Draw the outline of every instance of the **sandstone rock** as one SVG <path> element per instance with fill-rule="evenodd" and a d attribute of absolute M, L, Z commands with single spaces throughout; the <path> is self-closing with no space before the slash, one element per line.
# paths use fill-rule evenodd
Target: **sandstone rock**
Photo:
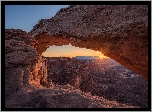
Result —
<path fill-rule="evenodd" d="M 61 9 L 54 17 L 50 19 L 40 20 L 38 24 L 34 26 L 34 28 L 28 33 L 38 41 L 35 44 L 36 48 L 39 54 L 42 54 L 49 46 L 54 45 L 65 45 L 71 43 L 73 46 L 80 47 L 100 51 L 105 55 L 115 60 L 130 69 L 147 78 L 148 76 L 148 6 L 144 5 L 87 5 L 74 5 L 67 8 Z"/>
<path fill-rule="evenodd" d="M 113 107 L 122 108 L 140 108 L 136 106 L 132 106 L 120 103 L 113 101 L 106 100 L 106 99 L 102 97 L 92 96 L 89 94 L 83 93 L 80 91 L 78 91 L 74 88 L 66 85 L 61 87 L 65 89 L 59 89 L 56 87 L 55 87 L 52 89 L 49 88 L 49 89 L 37 87 L 32 87 L 32 90 L 30 86 L 23 86 L 22 90 L 21 90 L 14 94 L 13 93 L 10 99 L 10 97 L 8 98 L 7 99 L 5 104 L 6 108 L 115 108 Z M 28 89 L 31 89 L 30 93 L 29 91 L 28 93 Z M 23 98 L 24 100 L 24 101 L 22 100 Z"/>
<path fill-rule="evenodd" d="M 75 87 L 80 89 L 81 87 L 82 86 L 87 85 L 88 87 L 88 88 L 86 87 L 85 91 L 89 91 L 89 85 L 91 87 L 95 87 L 92 85 L 94 84 L 90 82 L 92 81 L 89 81 L 91 76 L 90 75 L 89 67 L 84 62 L 80 60 L 67 58 L 47 58 L 48 64 L 47 62 L 48 68 L 48 81 L 50 80 L 56 84 L 62 85 L 69 84 Z M 90 90 L 91 92 L 92 90 L 92 89 Z"/>
<path fill-rule="evenodd" d="M 9 40 L 5 40 L 5 67 L 20 66 L 30 65 L 31 64 L 36 62 L 37 61 L 37 57 L 38 55 L 35 49 L 32 47 L 25 44 L 22 44 L 22 41 L 18 41 L 11 39 Z"/>
<path fill-rule="evenodd" d="M 5 89 L 6 107 L 21 108 L 51 108 L 61 107 L 64 108 L 87 107 L 104 107 L 108 108 L 117 107 L 132 107 L 108 101 L 102 99 L 102 101 L 89 99 L 75 91 L 69 92 L 69 90 L 56 90 L 58 88 L 53 88 L 54 90 L 47 89 L 41 90 L 33 90 L 23 91 L 23 87 L 33 85 L 37 88 L 42 86 L 48 87 L 48 81 L 52 81 L 56 84 L 64 85 L 59 88 L 66 88 L 65 85 L 69 84 L 86 92 L 90 92 L 95 95 L 102 95 L 113 100 L 117 99 L 112 93 L 118 94 L 118 89 L 121 93 L 118 100 L 121 102 L 131 102 L 135 100 L 135 98 L 142 99 L 144 103 L 141 103 L 140 100 L 135 102 L 135 104 L 139 104 L 146 108 L 148 106 L 144 104 L 147 101 L 145 93 L 147 90 L 146 82 L 134 75 L 135 80 L 132 84 L 134 88 L 121 88 L 133 77 L 123 79 L 120 81 L 97 77 L 103 81 L 102 87 L 96 85 L 96 83 L 90 74 L 89 68 L 82 61 L 72 60 L 72 67 L 69 59 L 64 59 L 58 60 L 54 59 L 50 61 L 49 75 L 47 77 L 47 62 L 45 58 L 40 56 L 50 45 L 65 45 L 71 43 L 72 45 L 99 51 L 122 64 L 130 69 L 147 78 L 148 76 L 148 6 L 140 5 L 141 6 L 133 5 L 114 5 L 92 5 L 88 6 L 84 5 L 83 6 L 79 5 L 73 6 L 60 10 L 53 18 L 40 20 L 38 24 L 28 33 L 19 29 L 6 29 L 5 32 Z M 142 87 L 146 89 L 143 94 L 138 90 L 141 85 L 135 81 L 143 82 Z M 123 91 L 133 91 L 129 98 Z M 116 90 L 112 85 L 116 82 Z M 124 78 L 122 73 L 119 78 Z M 113 75 L 108 74 L 107 78 Z M 22 98 L 26 101 L 25 102 L 21 101 Z M 14 96 L 14 100 L 10 98 Z M 16 104 L 12 101 L 18 102 Z M 106 83 L 110 84 L 109 87 Z M 96 101 L 100 101 L 97 104 Z M 51 75 L 50 71 L 53 72 Z M 127 96 L 127 101 L 125 96 Z M 107 72 L 104 72 L 105 75 Z"/>
<path fill-rule="evenodd" d="M 20 87 L 24 85 L 30 83 L 30 80 L 33 80 L 32 75 L 37 75 L 39 74 L 34 74 L 36 70 L 36 64 L 39 56 L 37 52 L 32 46 L 31 46 L 27 44 L 31 44 L 27 42 L 31 42 L 32 40 L 31 36 L 30 36 L 24 31 L 17 29 L 6 29 L 5 32 L 5 93 L 6 97 L 17 91 L 18 90 L 22 88 Z"/>
<path fill-rule="evenodd" d="M 94 60 L 89 60 L 89 61 L 70 58 L 63 58 L 58 57 L 54 58 L 47 58 L 48 66 L 48 83 L 52 82 L 56 85 L 61 85 L 61 89 L 63 89 L 63 85 L 65 85 L 69 84 L 80 90 L 84 92 L 88 92 L 92 95 L 95 95 L 100 96 L 112 101 L 117 101 L 121 103 L 125 103 L 143 108 L 147 108 L 148 106 L 148 98 L 147 100 L 148 94 L 148 83 L 146 79 L 135 73 L 127 69 L 110 58 Z"/>
<path fill-rule="evenodd" d="M 7 40 L 14 39 L 18 41 L 22 41 L 28 45 L 31 45 L 33 41 L 34 43 L 35 41 L 36 40 L 29 35 L 28 34 L 28 33 L 20 29 L 5 29 L 5 40 Z"/>

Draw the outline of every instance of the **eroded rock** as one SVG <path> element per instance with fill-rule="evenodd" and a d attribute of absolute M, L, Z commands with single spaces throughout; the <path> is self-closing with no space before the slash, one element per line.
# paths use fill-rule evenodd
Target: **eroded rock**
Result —
<path fill-rule="evenodd" d="M 42 75 L 43 74 L 38 74 L 38 72 L 40 69 L 41 57 L 34 48 L 35 47 L 29 46 L 33 44 L 30 43 L 36 41 L 29 35 L 26 32 L 19 29 L 8 29 L 6 30 L 5 31 L 5 93 L 6 97 L 17 91 L 21 88 L 21 86 L 31 83 L 33 80 L 37 80 L 37 82 L 40 82 L 40 79 L 38 75 Z"/>
<path fill-rule="evenodd" d="M 48 66 L 48 80 L 49 84 L 51 80 L 51 84 L 52 82 L 56 85 L 61 85 L 61 90 L 63 86 L 64 85 L 69 84 L 78 89 L 79 89 L 84 92 L 88 92 L 92 95 L 95 95 L 100 96 L 112 101 L 117 101 L 122 103 L 126 103 L 131 105 L 138 106 L 142 108 L 147 108 L 148 106 L 148 82 L 146 79 L 139 75 L 129 70 L 125 67 L 121 65 L 113 60 L 109 58 L 103 59 L 82 60 L 80 60 L 75 58 L 57 57 L 55 58 L 47 58 Z"/>
<path fill-rule="evenodd" d="M 73 46 L 85 48 L 94 50 L 102 52 L 105 55 L 115 60 L 130 69 L 147 78 L 148 78 L 148 6 L 144 5 L 74 5 L 67 8 L 61 9 L 53 18 L 40 20 L 38 24 L 34 26 L 34 28 L 28 33 L 38 41 L 35 45 L 37 50 L 39 54 L 42 54 L 49 46 L 54 45 L 65 45 L 70 42 Z"/>
<path fill-rule="evenodd" d="M 48 68 L 48 76 L 47 78 L 49 83 L 51 81 L 58 85 L 62 85 L 69 84 L 73 86 L 78 89 L 83 88 L 84 91 L 88 91 L 90 92 L 94 90 L 89 88 L 94 87 L 95 87 L 95 83 L 93 83 L 92 79 L 91 81 L 91 76 L 89 68 L 87 64 L 87 63 L 84 62 L 80 60 L 76 59 L 66 58 L 67 57 L 63 58 L 47 58 L 48 64 L 47 62 Z M 88 86 L 85 88 L 81 87 L 83 86 L 86 85 Z"/>
<path fill-rule="evenodd" d="M 24 86 L 22 89 L 24 90 L 21 90 L 14 94 L 12 94 L 12 97 L 7 99 L 6 102 L 6 108 L 140 108 L 136 106 L 132 106 L 121 103 L 119 103 L 115 101 L 110 101 L 102 97 L 94 96 L 91 95 L 87 93 L 83 93 L 69 85 L 64 85 L 66 86 L 62 86 L 62 89 L 59 89 L 59 87 L 56 87 L 52 89 L 40 88 L 32 87 L 31 91 L 29 93 L 28 90 L 31 87 Z M 24 101 L 22 100 L 23 98 L 24 100 Z"/>
<path fill-rule="evenodd" d="M 130 69 L 147 78 L 148 78 L 148 6 L 140 5 L 121 5 L 123 6 L 117 5 L 95 5 L 97 6 L 92 5 L 88 6 L 84 5 L 78 5 L 74 6 L 69 6 L 68 8 L 62 9 L 51 19 L 40 20 L 40 21 L 28 34 L 24 31 L 17 29 L 6 29 L 5 32 L 5 97 L 11 97 L 10 95 L 23 89 L 22 87 L 28 84 L 32 84 L 36 86 L 47 85 L 46 78 L 46 74 L 47 74 L 45 66 L 42 69 L 41 64 L 45 59 L 42 58 L 41 55 L 49 46 L 54 45 L 65 45 L 70 43 L 74 46 L 90 49 L 102 52 L 105 55 L 115 60 Z M 80 102 L 79 98 L 82 99 L 82 97 L 74 97 L 78 95 L 75 93 L 71 95 L 71 93 L 65 94 L 65 98 L 69 99 L 71 103 L 75 100 L 78 101 L 78 105 L 71 106 L 67 104 L 63 106 L 59 99 L 64 100 L 62 96 L 58 95 L 55 97 L 50 96 L 47 101 L 47 96 L 39 95 L 35 97 L 30 95 L 31 99 L 30 101 L 28 93 L 23 94 L 27 97 L 27 101 L 21 103 L 24 105 L 17 104 L 17 106 L 11 106 L 14 107 L 42 107 L 48 108 L 50 103 L 55 108 L 54 102 L 55 103 L 57 98 L 59 98 L 58 102 L 60 107 L 79 107 L 82 100 Z M 81 83 L 82 79 L 86 79 L 87 75 L 82 76 L 77 78 L 73 77 L 69 81 L 69 83 L 77 88 L 81 87 L 82 84 L 85 89 L 85 85 L 89 85 L 91 90 L 92 88 L 90 80 L 83 84 Z M 88 103 L 82 107 L 93 107 L 95 106 Z M 111 94 L 111 87 L 109 90 L 107 86 L 106 94 Z M 44 98 L 41 103 L 36 101 L 42 98 Z M 27 103 L 35 101 L 34 104 L 28 105 Z M 124 100 L 124 96 L 122 95 L 120 100 Z M 121 105 L 117 105 L 116 107 L 121 107 Z M 113 88 L 112 93 L 114 90 L 117 95 L 117 93 Z M 72 96 L 72 100 L 68 98 Z M 111 107 L 115 107 L 112 103 Z M 19 100 L 16 97 L 15 101 Z M 87 102 L 90 101 L 83 99 Z M 18 96 L 21 96 L 20 92 Z M 108 107 L 106 104 L 104 107 Z M 109 104 L 109 102 L 106 103 Z"/>

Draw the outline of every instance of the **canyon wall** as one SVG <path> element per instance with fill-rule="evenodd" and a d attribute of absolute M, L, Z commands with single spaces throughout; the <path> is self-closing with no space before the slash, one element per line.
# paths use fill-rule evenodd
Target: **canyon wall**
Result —
<path fill-rule="evenodd" d="M 71 43 L 72 45 L 77 47 L 90 49 L 101 52 L 105 55 L 115 60 L 128 68 L 145 77 L 148 78 L 148 6 L 144 5 L 71 5 L 71 6 L 59 10 L 53 18 L 40 20 L 29 33 L 37 42 L 33 44 L 40 55 L 50 46 L 55 45 L 60 46 L 65 45 Z"/>
<path fill-rule="evenodd" d="M 91 79 L 90 80 L 91 76 L 90 71 L 88 66 L 87 63 L 83 62 L 83 61 L 72 58 L 73 59 L 69 58 L 47 58 L 48 64 L 48 82 L 53 82 L 54 84 L 61 85 L 69 84 L 73 86 L 78 89 L 81 89 L 84 84 L 87 85 L 87 91 L 91 91 L 93 90 L 88 88 L 90 87 L 95 87 L 95 85 Z"/>
<path fill-rule="evenodd" d="M 47 75 L 47 72 L 42 74 L 41 71 L 45 71 L 40 69 L 41 68 L 40 65 L 43 61 L 44 60 L 31 45 L 35 40 L 35 39 L 28 35 L 25 31 L 18 29 L 6 29 L 5 32 L 5 95 L 8 96 L 20 89 L 23 85 L 32 84 L 40 84 L 40 81 L 43 74 Z M 34 79 L 37 83 L 33 83 Z M 44 67 L 45 69 L 45 66 Z"/>
<path fill-rule="evenodd" d="M 131 105 L 138 106 L 142 108 L 147 108 L 148 106 L 148 82 L 146 79 L 123 66 L 119 64 L 113 60 L 109 58 L 103 59 L 83 60 L 81 60 L 74 58 L 59 57 L 53 58 L 47 58 L 48 66 L 48 74 L 47 81 L 51 87 L 52 81 L 56 86 L 60 85 L 62 90 L 62 88 L 67 85 L 71 85 L 75 88 L 79 89 L 83 92 L 88 93 L 88 91 L 91 95 L 95 95 L 103 97 L 109 99 L 107 100 L 117 101 L 122 103 L 126 103 Z"/>

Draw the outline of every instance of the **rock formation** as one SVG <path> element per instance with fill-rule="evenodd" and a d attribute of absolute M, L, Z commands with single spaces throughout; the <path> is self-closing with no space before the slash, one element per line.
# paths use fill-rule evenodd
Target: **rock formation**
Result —
<path fill-rule="evenodd" d="M 113 60 L 109 58 L 104 59 L 82 60 L 77 59 L 75 58 L 58 57 L 54 58 L 47 58 L 48 66 L 48 83 L 52 82 L 57 85 L 64 85 L 69 84 L 78 89 L 79 89 L 84 92 L 89 92 L 93 95 L 97 95 L 109 99 L 107 100 L 117 101 L 123 103 L 127 103 L 131 105 L 138 106 L 142 108 L 147 108 L 148 106 L 148 82 L 146 79 L 139 75 L 127 69 Z"/>
<path fill-rule="evenodd" d="M 38 41 L 35 43 L 35 47 L 39 54 L 42 54 L 49 46 L 54 45 L 65 45 L 70 43 L 74 46 L 82 48 L 86 48 L 102 52 L 105 55 L 115 60 L 128 68 L 145 77 L 148 78 L 148 6 L 144 5 L 74 5 L 61 9 L 53 18 L 49 19 L 43 19 L 39 21 L 29 33 L 33 37 Z"/>
<path fill-rule="evenodd" d="M 73 86 L 78 89 L 80 89 L 86 92 L 86 91 L 89 92 L 93 91 L 92 87 L 96 88 L 95 87 L 96 85 L 91 78 L 91 76 L 89 68 L 87 64 L 88 63 L 86 63 L 82 61 L 77 59 L 65 58 L 47 58 L 48 64 L 48 82 L 54 82 L 54 84 L 62 85 L 69 84 Z M 84 89 L 84 85 L 87 85 L 86 89 L 85 87 Z"/>
<path fill-rule="evenodd" d="M 112 59 L 98 60 L 90 60 L 90 61 L 67 58 L 48 58 L 42 57 L 38 60 L 41 60 L 40 67 L 38 74 L 40 81 L 40 85 L 34 85 L 33 80 L 30 85 L 22 85 L 22 88 L 15 92 L 11 95 L 6 98 L 6 107 L 9 108 L 56 108 L 61 107 L 65 108 L 76 107 L 87 108 L 92 107 L 96 108 L 126 107 L 128 108 L 133 107 L 133 108 L 137 107 L 148 108 L 147 102 L 148 90 L 147 80 L 137 74 L 131 72 L 124 67 L 121 67 L 121 65 L 110 61 Z M 102 67 L 102 70 L 98 71 L 98 69 L 91 69 L 93 64 L 94 68 Z M 46 63 L 48 67 L 48 72 L 46 70 Z M 108 102 L 109 102 L 110 107 L 106 106 Z M 45 73 L 49 73 L 48 76 L 45 76 Z M 134 77 L 128 75 L 131 75 L 134 74 Z M 98 96 L 92 96 L 96 94 Z M 126 105 L 120 105 L 122 104 L 128 104 Z M 128 74 L 127 77 L 124 76 Z M 84 93 L 79 93 L 83 91 Z M 36 88 L 33 86 L 37 86 Z M 10 74 L 13 75 L 15 74 Z M 43 87 L 48 87 L 46 88 Z M 113 100 L 109 101 L 108 100 Z"/>
<path fill-rule="evenodd" d="M 32 106 L 36 104 L 27 105 L 30 102 L 34 102 L 36 97 L 30 96 L 29 92 L 23 89 L 27 86 L 42 86 L 48 87 L 47 77 L 51 76 L 53 81 L 54 80 L 52 75 L 47 76 L 47 59 L 40 55 L 49 47 L 53 45 L 59 46 L 64 45 L 71 43 L 72 45 L 77 47 L 90 49 L 101 52 L 105 55 L 115 60 L 130 69 L 148 79 L 148 6 L 144 5 L 88 5 L 90 6 L 82 5 L 72 5 L 57 12 L 57 13 L 53 18 L 49 19 L 43 19 L 39 21 L 29 33 L 19 29 L 5 29 L 5 97 L 7 102 L 5 106 L 9 107 L 10 100 L 13 94 L 14 94 L 16 100 L 14 100 L 15 102 L 22 98 L 20 93 L 24 94 L 27 98 L 27 104 L 24 104 L 22 101 L 21 107 L 34 107 Z M 87 72 L 82 76 L 78 75 L 77 72 L 83 73 L 89 69 L 84 67 L 84 70 L 75 70 L 74 72 L 78 78 L 70 76 L 70 79 L 66 78 L 69 83 L 77 88 L 85 90 L 84 85 L 88 85 L 93 86 L 94 83 L 90 82 L 87 80 L 89 76 Z M 51 99 L 47 101 L 42 101 L 38 106 L 42 104 L 43 105 L 39 107 L 44 107 L 43 103 L 50 102 L 46 104 L 54 103 L 56 99 L 52 100 Z M 69 64 L 60 63 L 62 64 L 56 63 L 64 69 Z M 75 94 L 68 93 L 74 99 Z M 125 107 L 123 104 L 123 106 L 118 104 L 117 107 Z M 38 96 L 38 101 L 42 98 Z M 63 99 L 62 96 L 59 96 L 59 98 Z M 110 93 L 108 89 L 106 93 Z M 17 98 L 15 94 L 19 94 Z M 83 107 L 89 107 L 89 103 L 88 105 Z M 67 73 L 67 70 L 62 73 Z M 63 81 L 58 83 L 64 83 Z M 77 107 L 75 106 L 69 106 L 72 107 Z M 97 107 L 102 107 L 101 105 Z M 32 100 L 28 99 L 32 98 Z M 86 102 L 89 100 L 85 100 Z M 48 105 L 45 106 L 48 107 Z"/>
<path fill-rule="evenodd" d="M 38 78 L 44 74 L 37 73 L 40 72 L 40 64 L 42 61 L 43 60 L 41 56 L 39 56 L 36 50 L 31 46 L 30 47 L 31 43 L 32 42 L 36 41 L 24 31 L 19 29 L 6 29 L 5 32 L 5 95 L 8 96 L 13 93 L 20 89 L 21 87 L 22 86 L 27 84 L 32 83 L 33 80 L 36 80 L 39 84 L 42 79 Z M 47 74 L 46 72 L 45 74 Z M 43 79 L 44 81 L 44 78 Z"/>
<path fill-rule="evenodd" d="M 22 90 L 20 90 L 14 94 L 11 95 L 14 97 L 8 97 L 6 101 L 6 108 L 139 108 L 138 106 L 134 106 L 128 105 L 114 101 L 110 101 L 102 97 L 94 96 L 93 96 L 88 93 L 84 93 L 80 91 L 69 85 L 62 86 L 62 90 L 60 86 L 55 87 L 52 89 L 41 88 L 39 87 L 36 88 L 30 85 L 22 87 Z"/>

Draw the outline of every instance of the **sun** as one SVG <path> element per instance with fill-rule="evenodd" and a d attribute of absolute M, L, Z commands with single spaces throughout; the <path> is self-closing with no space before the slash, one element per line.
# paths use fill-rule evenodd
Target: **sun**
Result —
<path fill-rule="evenodd" d="M 104 57 L 102 56 L 98 56 L 102 59 Z"/>
<path fill-rule="evenodd" d="M 103 55 L 98 56 L 101 58 L 99 59 L 107 58 L 109 58 Z"/>

